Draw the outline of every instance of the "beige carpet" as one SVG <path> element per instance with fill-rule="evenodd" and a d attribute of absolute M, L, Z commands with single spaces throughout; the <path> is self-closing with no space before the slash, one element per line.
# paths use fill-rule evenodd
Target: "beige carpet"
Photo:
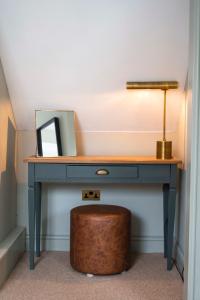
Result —
<path fill-rule="evenodd" d="M 0 291 L 0 300 L 55 300 L 120 300 L 182 300 L 183 284 L 175 267 L 171 272 L 166 271 L 166 261 L 161 254 L 143 254 L 136 256 L 133 266 L 129 271 L 118 275 L 108 276 L 96 276 L 89 278 L 84 275 L 73 270 L 70 265 L 69 260 L 69 255 L 63 252 L 45 252 L 39 260 L 34 271 L 29 271 L 27 264 L 28 259 L 26 253 L 18 264 L 9 278 Z"/>

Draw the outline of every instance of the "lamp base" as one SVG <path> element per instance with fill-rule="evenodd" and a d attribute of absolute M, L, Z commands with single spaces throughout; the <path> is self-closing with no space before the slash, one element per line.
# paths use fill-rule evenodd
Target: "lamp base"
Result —
<path fill-rule="evenodd" d="M 157 141 L 156 158 L 159 159 L 171 159 L 172 157 L 172 141 Z"/>

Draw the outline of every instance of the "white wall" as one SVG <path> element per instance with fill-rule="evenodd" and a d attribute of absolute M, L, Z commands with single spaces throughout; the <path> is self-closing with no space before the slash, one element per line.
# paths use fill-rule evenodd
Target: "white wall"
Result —
<path fill-rule="evenodd" d="M 80 129 L 90 131 L 153 131 L 160 130 L 162 125 L 161 118 L 162 96 L 161 92 L 150 93 L 125 91 L 125 83 L 129 80 L 159 80 L 174 79 L 179 81 L 182 88 L 185 82 L 187 67 L 187 32 L 188 0 L 143 0 L 137 1 L 127 0 L 113 1 L 76 0 L 72 1 L 60 0 L 55 1 L 43 0 L 1 0 L 0 21 L 1 56 L 19 130 L 29 130 L 34 128 L 34 109 L 66 109 L 75 110 L 78 117 Z M 177 125 L 177 115 L 180 105 L 180 98 L 174 92 L 170 92 L 169 111 L 172 117 L 168 125 L 168 129 L 175 130 Z"/>
<path fill-rule="evenodd" d="M 167 119 L 168 137 L 174 141 L 174 154 L 177 154 L 177 134 L 181 107 L 184 100 L 183 91 L 187 68 L 188 0 L 171 0 L 133 1 L 129 0 L 76 1 L 1 0 L 0 19 L 0 31 L 1 55 L 16 117 L 19 137 L 18 178 L 18 223 L 27 225 L 27 170 L 21 159 L 35 152 L 34 133 L 34 109 L 73 109 L 77 115 L 76 125 L 79 154 L 120 155 L 155 155 L 155 141 L 161 138 L 162 118 L 162 92 L 125 91 L 125 83 L 129 80 L 157 80 L 174 79 L 180 81 L 180 90 L 168 92 L 168 115 Z M 162 247 L 162 205 L 161 190 L 160 186 L 124 187 L 120 190 L 108 185 L 108 187 L 101 187 L 102 203 L 116 203 L 129 207 L 135 215 L 137 220 L 133 234 L 141 239 L 144 250 L 160 251 Z M 69 230 L 67 217 L 70 207 L 80 204 L 80 191 L 82 187 L 72 186 L 69 190 L 63 186 L 52 185 L 45 188 L 44 199 L 48 193 L 46 213 L 48 217 L 47 233 L 52 242 L 52 248 L 61 248 L 65 245 Z"/>

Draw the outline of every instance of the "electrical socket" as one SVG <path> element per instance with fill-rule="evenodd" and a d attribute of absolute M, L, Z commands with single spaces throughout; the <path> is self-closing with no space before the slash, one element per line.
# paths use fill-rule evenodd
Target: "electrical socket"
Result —
<path fill-rule="evenodd" d="M 93 200 L 97 201 L 100 200 L 100 190 L 82 190 L 82 200 L 86 201 L 89 200 L 87 201 Z"/>

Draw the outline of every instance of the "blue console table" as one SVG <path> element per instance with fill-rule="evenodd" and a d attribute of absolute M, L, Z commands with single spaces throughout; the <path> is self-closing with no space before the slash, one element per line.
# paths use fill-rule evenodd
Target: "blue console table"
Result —
<path fill-rule="evenodd" d="M 41 188 L 43 182 L 62 182 L 67 184 L 74 183 L 86 183 L 105 184 L 109 183 L 116 184 L 131 184 L 158 183 L 163 185 L 163 212 L 164 234 L 164 255 L 167 259 L 167 269 L 171 271 L 173 264 L 173 256 L 172 258 L 174 224 L 177 188 L 178 171 L 181 161 L 177 159 L 164 160 L 160 160 L 153 157 L 109 156 L 85 156 L 67 157 L 65 156 L 52 158 L 48 158 L 31 156 L 24 160 L 28 165 L 28 189 L 29 225 L 29 263 L 30 269 L 34 269 L 34 256 L 40 257 L 40 238 L 41 216 Z"/>

